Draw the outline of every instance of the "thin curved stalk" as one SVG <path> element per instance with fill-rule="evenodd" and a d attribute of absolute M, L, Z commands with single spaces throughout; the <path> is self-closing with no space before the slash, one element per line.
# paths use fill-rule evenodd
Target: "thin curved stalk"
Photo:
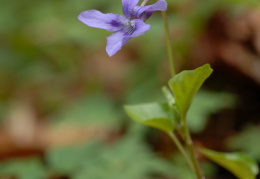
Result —
<path fill-rule="evenodd" d="M 205 177 L 203 175 L 198 163 L 194 149 L 193 144 L 188 127 L 186 121 L 186 117 L 182 118 L 184 124 L 183 128 L 184 127 L 185 138 L 185 142 L 186 142 L 189 154 L 191 158 L 192 165 L 194 166 L 194 170 L 196 175 L 198 179 L 204 179 Z"/>
<path fill-rule="evenodd" d="M 195 171 L 195 169 L 191 160 L 185 149 L 180 142 L 173 132 L 172 131 L 168 133 L 168 134 L 176 145 L 179 150 L 184 157 L 186 161 L 190 167 L 193 171 L 194 173 Z"/>

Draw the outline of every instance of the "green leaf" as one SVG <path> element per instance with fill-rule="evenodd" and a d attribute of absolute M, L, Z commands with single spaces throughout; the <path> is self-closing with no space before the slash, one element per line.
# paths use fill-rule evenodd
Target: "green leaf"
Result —
<path fill-rule="evenodd" d="M 260 131 L 260 126 L 255 125 L 249 126 L 247 126 L 244 130 L 240 132 L 236 135 L 234 135 L 227 140 L 227 144 L 230 150 L 241 150 L 245 152 L 250 156 L 255 159 L 255 160 L 260 161 L 260 145 L 259 141 Z"/>
<path fill-rule="evenodd" d="M 170 107 L 171 107 L 175 104 L 175 100 L 170 90 L 165 86 L 163 86 L 162 89 L 162 91 L 164 95 L 167 100 Z"/>
<path fill-rule="evenodd" d="M 169 81 L 169 85 L 174 94 L 176 102 L 176 104 L 182 116 L 185 116 L 190 106 L 194 96 L 201 86 L 205 80 L 209 77 L 213 70 L 211 68 L 209 64 L 207 64 L 194 70 L 187 70 L 183 71 L 175 76 L 171 79 Z"/>
<path fill-rule="evenodd" d="M 86 160 L 92 160 L 96 158 L 99 154 L 103 152 L 105 147 L 103 143 L 99 142 L 100 141 L 92 140 L 94 141 L 89 141 L 86 143 L 70 146 L 59 148 L 55 148 L 48 151 L 47 150 L 46 157 L 47 155 L 46 160 L 48 164 L 49 167 L 54 171 L 58 173 L 69 175 L 70 175 L 76 171 L 77 171 L 77 169 L 82 167 L 82 163 Z"/>
<path fill-rule="evenodd" d="M 39 158 L 33 157 L 29 158 L 19 159 L 14 159 L 3 162 L 0 163 L 0 178 L 6 178 L 4 177 L 5 175 L 8 179 L 9 176 L 14 176 L 20 179 L 34 179 L 47 178 L 48 173 L 46 168 L 43 165 Z"/>
<path fill-rule="evenodd" d="M 174 97 L 171 91 L 165 86 L 163 86 L 162 89 L 162 91 L 164 95 L 167 100 L 169 107 L 172 109 L 173 113 L 172 112 L 173 116 L 172 118 L 174 121 L 175 127 L 181 126 L 181 119 L 179 111 L 177 108 Z"/>
<path fill-rule="evenodd" d="M 64 107 L 58 114 L 52 122 L 53 125 L 58 125 L 63 123 L 70 124 L 75 125 L 73 124 L 80 125 L 90 125 L 103 128 L 110 129 L 116 129 L 119 127 L 120 123 L 121 122 L 117 119 L 120 119 L 120 115 L 115 108 L 115 106 L 111 100 L 105 96 L 100 94 L 94 94 L 87 96 L 83 97 L 83 96 L 78 100 L 76 100 L 72 103 Z"/>
<path fill-rule="evenodd" d="M 108 144 L 103 141 L 92 140 L 85 143 L 53 149 L 47 151 L 47 165 L 51 172 L 52 173 L 68 177 L 71 179 L 121 179 L 119 178 L 128 179 L 158 179 L 158 176 L 164 176 L 171 179 L 175 173 L 175 169 L 172 167 L 172 163 L 169 162 L 157 155 L 141 140 L 133 138 L 132 134 L 126 134 L 124 137 L 112 144 Z M 42 177 L 34 179 L 47 179 Z M 135 161 L 138 157 L 138 162 Z"/>
<path fill-rule="evenodd" d="M 158 176 L 162 176 L 159 178 L 172 178 L 175 173 L 175 170 L 171 163 L 156 155 L 152 151 L 149 147 L 145 145 L 143 141 L 133 139 L 132 136 L 127 135 L 127 136 L 118 141 L 114 145 L 110 145 L 105 148 L 103 147 L 101 151 L 97 152 L 93 152 L 92 154 L 88 155 L 89 151 L 85 151 L 85 154 L 81 160 L 82 164 L 75 169 L 71 176 L 71 179 L 122 179 L 158 179 Z"/>
<path fill-rule="evenodd" d="M 207 157 L 218 164 L 225 168 L 231 172 L 240 179 L 256 179 L 256 175 L 257 175 L 259 171 L 257 163 L 249 157 L 243 153 L 237 153 L 239 152 L 233 153 L 226 153 L 218 152 L 207 149 L 200 149 L 200 151 Z"/>
<path fill-rule="evenodd" d="M 140 123 L 153 127 L 157 128 L 166 132 L 172 131 L 174 129 L 174 125 L 172 120 L 171 119 L 171 112 L 168 105 L 167 104 L 151 103 L 146 103 L 148 104 L 131 105 L 127 105 L 124 107 L 127 114 L 134 120 Z"/>

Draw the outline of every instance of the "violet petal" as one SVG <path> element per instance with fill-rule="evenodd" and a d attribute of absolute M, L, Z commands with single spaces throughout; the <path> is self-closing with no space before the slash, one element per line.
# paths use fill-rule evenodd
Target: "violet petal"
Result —
<path fill-rule="evenodd" d="M 133 15 L 139 18 L 141 18 L 142 14 L 147 12 L 148 18 L 149 18 L 154 11 L 163 11 L 167 10 L 167 2 L 164 0 L 158 0 L 157 2 L 151 5 L 143 6 L 135 6 L 133 11 Z"/>
<path fill-rule="evenodd" d="M 122 24 L 120 19 L 124 18 L 126 18 L 120 15 L 110 13 L 104 14 L 97 10 L 89 10 L 81 13 L 77 18 L 85 24 L 91 27 L 103 29 L 110 31 L 117 31 L 121 29 L 122 28 Z"/>
<path fill-rule="evenodd" d="M 139 1 L 140 0 L 122 0 L 122 10 L 125 16 L 128 17 L 132 17 L 132 11 Z"/>
<path fill-rule="evenodd" d="M 132 38 L 128 36 L 126 36 L 124 35 L 124 31 L 119 31 L 115 32 L 108 37 L 107 36 L 107 40 L 106 51 L 110 57 L 114 55 L 117 51 L 119 51 L 126 42 Z"/>
<path fill-rule="evenodd" d="M 150 25 L 149 24 L 145 24 L 142 20 L 136 19 L 134 19 L 135 23 L 135 30 L 131 35 L 131 37 L 134 37 L 139 36 L 143 34 L 149 30 L 150 29 Z"/>

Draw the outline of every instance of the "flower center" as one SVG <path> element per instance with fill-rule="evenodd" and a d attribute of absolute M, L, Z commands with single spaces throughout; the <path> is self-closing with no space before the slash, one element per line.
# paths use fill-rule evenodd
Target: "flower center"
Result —
<path fill-rule="evenodd" d="M 136 29 L 135 25 L 135 21 L 131 20 L 127 20 L 129 21 L 126 21 L 124 25 L 124 29 L 125 35 L 132 35 L 133 33 Z"/>

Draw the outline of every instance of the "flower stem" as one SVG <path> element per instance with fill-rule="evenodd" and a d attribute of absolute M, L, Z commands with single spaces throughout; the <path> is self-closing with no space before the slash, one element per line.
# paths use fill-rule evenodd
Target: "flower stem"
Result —
<path fill-rule="evenodd" d="M 185 141 L 187 145 L 188 151 L 191 158 L 192 164 L 194 168 L 195 173 L 197 177 L 197 179 L 203 179 L 205 178 L 202 173 L 198 164 L 195 153 L 192 140 L 188 128 L 186 121 L 186 117 L 183 117 L 182 120 L 183 120 L 185 137 Z"/>
<path fill-rule="evenodd" d="M 173 132 L 174 131 L 169 132 L 168 134 L 174 142 L 179 150 L 186 160 L 191 169 L 195 172 L 195 169 L 191 160 L 185 149 L 180 142 Z"/>
<path fill-rule="evenodd" d="M 175 74 L 175 70 L 173 58 L 172 47 L 170 37 L 170 35 L 168 21 L 167 14 L 166 16 L 166 11 L 161 11 L 163 17 L 164 23 L 165 32 L 166 38 L 167 47 L 168 55 L 169 62 L 171 75 L 173 77 Z"/>
<path fill-rule="evenodd" d="M 194 149 L 191 137 L 189 131 L 186 121 L 186 116 L 182 116 L 184 131 L 185 135 L 184 139 L 187 146 L 188 151 L 188 155 L 187 152 L 179 141 L 177 137 L 175 136 L 173 132 L 169 132 L 168 134 L 174 142 L 184 157 L 198 179 L 204 179 L 204 177 L 200 169 L 196 158 Z M 168 55 L 169 62 L 171 75 L 173 77 L 176 73 L 175 74 L 174 60 L 172 51 L 172 47 L 170 37 L 169 27 L 168 20 L 167 16 L 165 11 L 162 11 L 163 21 L 164 19 L 164 24 L 166 39 Z"/>
<path fill-rule="evenodd" d="M 141 5 L 141 6 L 145 6 L 145 4 L 150 0 L 144 0 Z"/>

